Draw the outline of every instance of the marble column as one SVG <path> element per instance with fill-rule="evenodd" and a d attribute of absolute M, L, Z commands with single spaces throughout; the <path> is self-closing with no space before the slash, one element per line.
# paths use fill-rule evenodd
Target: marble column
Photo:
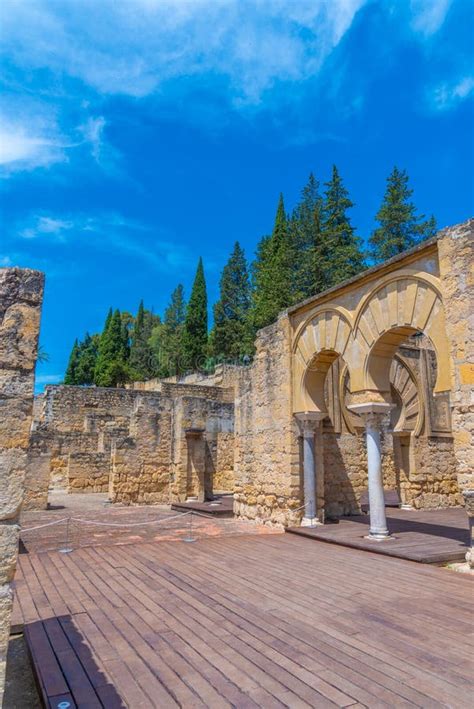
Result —
<path fill-rule="evenodd" d="M 300 526 L 312 527 L 322 523 L 318 515 L 317 502 L 317 476 L 315 450 L 315 434 L 319 427 L 321 422 L 327 414 L 322 412 L 300 412 L 295 414 L 295 417 L 298 422 L 303 438 L 303 463 L 304 485 L 304 505 L 305 503 L 304 515 Z"/>
<path fill-rule="evenodd" d="M 370 527 L 368 538 L 379 541 L 390 538 L 386 520 L 382 470 L 381 439 L 380 433 L 382 421 L 392 408 L 391 404 L 375 402 L 371 403 L 351 405 L 348 408 L 362 417 L 365 423 L 368 467 L 368 483 Z"/>
<path fill-rule="evenodd" d="M 468 543 L 469 547 L 465 557 L 471 569 L 474 569 L 474 489 L 464 490 L 463 494 L 465 505 L 469 520 L 469 538 Z"/>

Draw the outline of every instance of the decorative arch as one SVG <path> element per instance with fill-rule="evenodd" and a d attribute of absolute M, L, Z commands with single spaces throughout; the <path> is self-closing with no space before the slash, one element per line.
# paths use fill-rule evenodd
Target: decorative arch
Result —
<path fill-rule="evenodd" d="M 326 412 L 326 406 L 324 396 L 324 382 L 329 368 L 338 356 L 343 356 L 352 333 L 352 319 L 349 313 L 342 308 L 322 308 L 313 314 L 301 325 L 296 334 L 293 351 L 294 373 L 294 411 L 309 411 Z"/>
<path fill-rule="evenodd" d="M 358 341 L 364 354 L 364 360 L 361 373 L 362 379 L 357 388 L 385 393 L 390 392 L 390 365 L 396 350 L 409 336 L 421 331 L 428 336 L 433 344 L 439 362 L 435 393 L 450 390 L 450 374 L 448 356 L 448 345 L 445 332 L 444 310 L 441 296 L 436 279 L 428 274 L 422 278 L 409 272 L 405 271 L 380 284 L 362 301 L 355 318 L 354 339 Z"/>

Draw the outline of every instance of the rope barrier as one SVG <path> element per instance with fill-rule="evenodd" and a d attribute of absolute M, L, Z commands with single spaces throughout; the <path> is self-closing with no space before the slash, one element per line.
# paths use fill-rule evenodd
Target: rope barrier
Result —
<path fill-rule="evenodd" d="M 33 531 L 39 529 L 46 527 L 52 526 L 63 522 L 67 522 L 67 520 L 71 518 L 69 518 L 65 517 L 51 522 L 36 526 L 27 528 L 22 527 L 21 532 L 21 533 Z"/>
<path fill-rule="evenodd" d="M 180 514 L 158 520 L 153 520 L 126 524 L 101 522 L 97 521 L 71 517 L 71 521 L 94 525 L 98 526 L 117 527 L 123 527 L 127 528 L 132 527 L 142 526 L 150 524 L 158 524 L 169 521 L 174 519 L 181 518 L 185 517 L 191 514 L 196 514 L 192 511 L 184 513 L 180 513 Z"/>

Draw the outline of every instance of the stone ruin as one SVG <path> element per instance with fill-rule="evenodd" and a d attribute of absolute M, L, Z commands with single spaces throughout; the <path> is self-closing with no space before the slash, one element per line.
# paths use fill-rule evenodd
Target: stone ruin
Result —
<path fill-rule="evenodd" d="M 44 275 L 32 270 L 9 268 L 0 270 L 0 516 L 0 695 L 3 690 L 12 605 L 12 593 L 11 584 L 15 571 L 18 550 L 19 530 L 19 516 L 24 490 L 24 483 L 32 415 L 35 368 L 44 282 Z"/>

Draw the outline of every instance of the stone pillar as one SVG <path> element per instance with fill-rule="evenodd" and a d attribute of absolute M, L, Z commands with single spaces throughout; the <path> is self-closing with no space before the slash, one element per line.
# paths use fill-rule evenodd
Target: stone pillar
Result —
<path fill-rule="evenodd" d="M 191 489 L 194 487 L 197 479 L 197 494 L 198 502 L 203 502 L 212 498 L 212 490 L 206 477 L 205 460 L 205 444 L 204 435 L 205 429 L 201 428 L 190 428 L 185 430 L 188 452 L 188 480 L 191 484 Z"/>
<path fill-rule="evenodd" d="M 18 550 L 19 516 L 24 494 L 28 444 L 32 420 L 34 378 L 44 280 L 43 274 L 27 269 L 9 268 L 0 270 L 0 706 L 2 701 L 12 605 L 12 594 L 11 583 L 14 576 Z"/>
<path fill-rule="evenodd" d="M 315 447 L 315 434 L 321 422 L 327 414 L 322 412 L 301 412 L 295 413 L 295 417 L 298 422 L 303 438 L 303 450 L 304 500 L 305 508 L 301 526 L 313 527 L 321 523 L 318 513 L 317 504 L 317 477 Z"/>
<path fill-rule="evenodd" d="M 371 402 L 373 403 L 357 404 L 349 406 L 352 411 L 361 415 L 365 422 L 367 447 L 370 529 L 368 539 L 383 540 L 390 538 L 386 520 L 382 470 L 381 442 L 380 433 L 382 420 L 389 412 L 392 407 L 391 404 Z"/>
<path fill-rule="evenodd" d="M 469 520 L 469 548 L 465 557 L 471 569 L 474 569 L 474 489 L 472 489 L 463 491 L 463 496 L 465 501 L 465 505 Z"/>

